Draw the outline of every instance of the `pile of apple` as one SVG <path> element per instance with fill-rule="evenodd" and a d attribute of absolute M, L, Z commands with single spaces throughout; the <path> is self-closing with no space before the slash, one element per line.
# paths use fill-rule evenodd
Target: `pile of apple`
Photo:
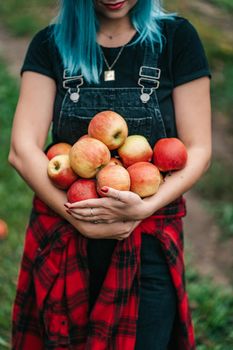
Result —
<path fill-rule="evenodd" d="M 48 150 L 47 155 L 49 159 L 48 168 L 48 175 L 54 185 L 60 189 L 67 190 L 67 198 L 70 203 L 86 199 L 97 198 L 104 195 L 101 191 L 102 187 L 106 186 L 123 191 L 131 191 L 136 193 L 142 198 L 150 196 L 154 194 L 158 191 L 160 185 L 163 181 L 163 177 L 161 173 L 182 169 L 185 165 L 187 160 L 187 152 L 183 143 L 178 138 L 163 138 L 156 142 L 153 149 L 145 137 L 141 135 L 134 135 L 128 136 L 128 129 L 127 124 L 124 118 L 118 114 L 112 111 L 104 111 L 95 115 L 90 122 L 88 128 L 88 134 L 81 137 L 73 146 L 66 143 L 59 143 L 54 145 Z M 118 156 L 113 157 L 111 151 L 117 151 Z"/>

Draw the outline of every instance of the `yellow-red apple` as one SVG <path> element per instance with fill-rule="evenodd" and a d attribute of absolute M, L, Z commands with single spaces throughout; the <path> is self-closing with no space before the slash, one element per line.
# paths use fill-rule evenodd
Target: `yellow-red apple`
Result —
<path fill-rule="evenodd" d="M 99 198 L 98 194 L 96 190 L 96 180 L 94 179 L 78 179 L 71 185 L 67 192 L 67 198 L 70 203 L 78 202 L 79 201 L 88 199 Z"/>
<path fill-rule="evenodd" d="M 93 178 L 102 167 L 109 163 L 111 156 L 110 152 L 107 146 L 102 142 L 94 138 L 89 137 L 85 137 L 75 143 L 72 147 L 70 153 L 70 161 L 72 169 L 82 178 Z"/>
<path fill-rule="evenodd" d="M 161 183 L 161 178 L 159 169 L 154 165 L 152 163 L 146 162 L 137 162 L 127 168 L 127 170 L 130 176 L 131 185 L 130 188 L 131 191 L 136 193 L 142 198 L 150 196 L 156 193 Z"/>
<path fill-rule="evenodd" d="M 127 167 L 137 162 L 147 161 L 151 161 L 153 153 L 153 151 L 149 143 L 145 137 L 141 135 L 132 135 L 127 137 L 123 145 L 118 149 L 118 153 L 125 167 Z"/>
<path fill-rule="evenodd" d="M 177 138 L 163 138 L 156 142 L 154 146 L 153 153 L 153 163 L 158 167 L 160 171 L 164 172 L 181 169 L 186 165 L 188 154 L 187 156 L 187 151 L 185 145 Z"/>
<path fill-rule="evenodd" d="M 6 238 L 8 234 L 8 226 L 6 222 L 4 220 L 0 219 L 0 240 L 2 240 Z"/>
<path fill-rule="evenodd" d="M 111 111 L 103 111 L 95 115 L 90 122 L 88 128 L 88 132 L 89 136 L 97 139 L 101 141 L 111 150 L 117 149 L 123 144 L 125 140 L 128 135 L 128 127 L 126 122 L 124 118 L 120 115 L 115 112 Z"/>
<path fill-rule="evenodd" d="M 69 187 L 78 177 L 76 173 L 72 170 L 70 163 L 69 155 L 65 154 L 66 155 L 58 155 L 54 157 L 49 161 L 48 166 L 48 175 L 52 182 L 57 188 L 65 190 L 69 188 Z"/>
<path fill-rule="evenodd" d="M 60 143 L 59 143 L 52 145 L 49 149 L 46 154 L 49 160 L 58 155 L 65 154 L 69 154 L 70 150 L 72 146 L 71 145 L 67 143 L 62 142 Z"/>
<path fill-rule="evenodd" d="M 102 196 L 104 196 L 102 192 L 100 191 L 102 187 L 107 186 L 116 189 L 116 190 L 127 191 L 130 189 L 130 177 L 128 172 L 123 166 L 119 165 L 107 165 L 99 171 L 96 178 L 97 178 L 97 192 Z"/>
<path fill-rule="evenodd" d="M 119 158 L 113 157 L 111 157 L 110 162 L 106 165 L 119 165 L 123 166 L 123 165 Z"/>
<path fill-rule="evenodd" d="M 87 134 L 85 134 L 81 136 L 78 140 L 80 141 L 80 140 L 85 138 L 90 136 Z"/>

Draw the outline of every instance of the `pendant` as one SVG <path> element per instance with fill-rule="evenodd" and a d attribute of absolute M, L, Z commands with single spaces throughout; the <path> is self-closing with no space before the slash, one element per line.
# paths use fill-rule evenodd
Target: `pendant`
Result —
<path fill-rule="evenodd" d="M 143 103 L 147 103 L 149 101 L 150 97 L 150 95 L 146 93 L 143 93 L 140 97 L 140 98 Z"/>
<path fill-rule="evenodd" d="M 104 71 L 104 81 L 114 81 L 115 79 L 115 71 L 113 70 L 107 70 L 109 71 Z"/>

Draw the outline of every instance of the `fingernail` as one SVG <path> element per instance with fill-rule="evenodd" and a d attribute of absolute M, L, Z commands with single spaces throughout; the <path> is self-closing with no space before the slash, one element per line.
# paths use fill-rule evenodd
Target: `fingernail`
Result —
<path fill-rule="evenodd" d="M 102 189 L 101 187 L 101 191 L 105 193 L 109 192 L 108 191 L 108 188 L 107 187 L 103 187 Z"/>

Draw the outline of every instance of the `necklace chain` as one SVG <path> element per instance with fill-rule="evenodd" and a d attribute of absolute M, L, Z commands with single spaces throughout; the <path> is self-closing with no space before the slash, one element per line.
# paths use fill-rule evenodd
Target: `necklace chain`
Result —
<path fill-rule="evenodd" d="M 104 54 L 103 49 L 102 52 L 103 58 L 106 65 L 109 71 L 112 70 L 112 69 L 115 65 L 120 57 L 121 54 L 126 45 L 122 46 L 115 59 L 111 65 L 110 66 Z"/>

